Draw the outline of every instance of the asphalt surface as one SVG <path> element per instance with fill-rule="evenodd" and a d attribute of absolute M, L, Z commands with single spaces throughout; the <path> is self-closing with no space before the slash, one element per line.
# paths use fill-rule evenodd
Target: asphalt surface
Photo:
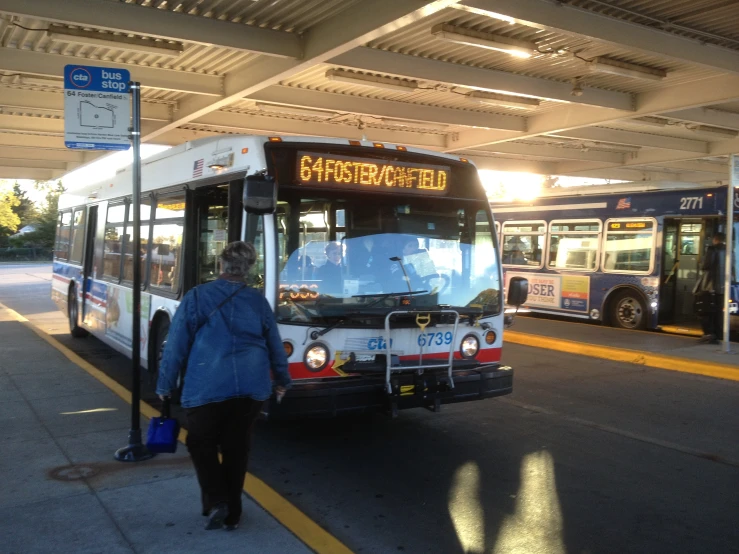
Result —
<path fill-rule="evenodd" d="M 438 414 L 420 410 L 402 412 L 396 421 L 379 414 L 361 417 L 261 424 L 255 442 L 250 470 L 357 552 L 514 553 L 739 552 L 739 383 L 513 345 L 504 346 L 504 362 L 515 367 L 514 394 L 504 398 L 444 407 Z M 129 380 L 131 362 L 94 338 L 73 339 L 66 334 L 66 319 L 49 299 L 50 265 L 0 266 L 0 301 L 51 333 L 77 353 L 124 384 Z M 144 398 L 152 398 L 151 386 L 145 382 Z M 576 326 L 572 326 L 572 339 L 579 340 Z"/>

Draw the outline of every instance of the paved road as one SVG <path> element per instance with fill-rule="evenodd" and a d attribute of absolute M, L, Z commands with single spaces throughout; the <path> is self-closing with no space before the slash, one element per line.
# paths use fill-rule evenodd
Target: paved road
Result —
<path fill-rule="evenodd" d="M 515 393 L 507 398 L 445 407 L 440 414 L 408 410 L 393 422 L 383 416 L 264 424 L 259 428 L 251 470 L 357 552 L 368 553 L 409 552 L 449 553 L 462 552 L 526 553 L 739 552 L 739 413 L 739 383 L 598 360 L 508 344 L 503 360 L 516 368 Z M 0 266 L 0 301 L 52 332 L 65 332 L 66 321 L 48 299 L 48 266 Z M 76 341 L 59 334 L 60 339 L 97 366 L 124 381 L 131 363 L 92 337 Z"/>

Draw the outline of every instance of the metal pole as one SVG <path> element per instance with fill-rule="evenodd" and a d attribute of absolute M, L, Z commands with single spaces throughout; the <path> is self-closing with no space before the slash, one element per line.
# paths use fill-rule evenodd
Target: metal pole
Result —
<path fill-rule="evenodd" d="M 141 192 L 141 169 L 140 146 L 141 141 L 140 118 L 140 82 L 131 82 L 132 108 L 133 177 L 133 188 L 131 208 L 133 212 L 133 234 L 132 257 L 133 278 L 132 333 L 132 402 L 131 427 L 129 433 L 129 445 L 115 452 L 115 458 L 120 461 L 134 462 L 149 459 L 155 456 L 142 444 L 142 435 L 140 425 L 140 353 L 141 291 L 141 274 L 140 208 Z"/>

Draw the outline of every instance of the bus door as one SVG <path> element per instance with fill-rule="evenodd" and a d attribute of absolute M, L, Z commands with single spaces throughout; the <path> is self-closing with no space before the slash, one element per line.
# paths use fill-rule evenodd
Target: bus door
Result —
<path fill-rule="evenodd" d="M 195 222 L 195 236 L 191 236 L 194 249 L 189 259 L 194 261 L 190 270 L 194 272 L 193 279 L 187 282 L 197 285 L 215 280 L 220 275 L 219 256 L 228 243 L 240 239 L 243 208 L 241 203 L 242 183 L 234 182 L 196 188 L 193 192 L 193 210 Z"/>
<path fill-rule="evenodd" d="M 97 225 L 97 218 L 98 206 L 89 206 L 86 221 L 87 222 L 85 234 L 85 248 L 83 260 L 83 282 L 82 309 L 82 321 L 89 325 L 92 321 L 90 314 L 92 304 L 93 292 L 93 274 L 95 247 L 95 240 Z"/>
<path fill-rule="evenodd" d="M 675 276 L 676 281 L 675 302 L 675 320 L 682 321 L 694 318 L 694 300 L 693 289 L 698 278 L 702 246 L 702 238 L 705 221 L 698 219 L 679 219 L 678 224 L 677 245 L 679 264 Z"/>
<path fill-rule="evenodd" d="M 669 322 L 674 321 L 675 317 L 676 294 L 677 288 L 676 284 L 679 265 L 678 234 L 678 221 L 665 219 L 663 230 L 662 261 L 661 265 L 662 271 L 660 284 L 659 322 Z"/>

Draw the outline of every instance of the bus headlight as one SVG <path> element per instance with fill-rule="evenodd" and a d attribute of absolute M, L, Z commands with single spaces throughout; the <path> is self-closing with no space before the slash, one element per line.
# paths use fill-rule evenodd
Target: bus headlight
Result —
<path fill-rule="evenodd" d="M 460 350 L 461 355 L 465 358 L 473 358 L 478 353 L 480 345 L 478 338 L 475 335 L 471 334 L 466 336 L 462 339 Z"/>
<path fill-rule="evenodd" d="M 329 360 L 329 355 L 327 347 L 320 343 L 315 343 L 309 346 L 305 351 L 304 360 L 305 365 L 312 371 L 316 371 L 317 372 L 323 369 L 327 364 Z"/>

